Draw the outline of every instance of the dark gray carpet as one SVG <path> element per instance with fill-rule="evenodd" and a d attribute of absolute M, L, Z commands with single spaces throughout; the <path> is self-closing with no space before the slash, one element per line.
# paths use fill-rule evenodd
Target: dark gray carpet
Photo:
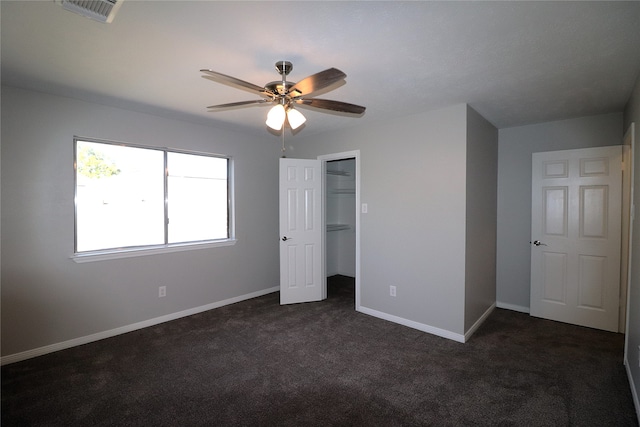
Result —
<path fill-rule="evenodd" d="M 476 426 L 638 426 L 622 358 L 624 336 L 529 317 L 524 314 L 497 309 L 465 345 L 354 312 L 353 281 L 339 276 L 331 280 L 327 301 L 280 307 L 277 293 L 93 343 L 2 367 L 2 426 Z"/>

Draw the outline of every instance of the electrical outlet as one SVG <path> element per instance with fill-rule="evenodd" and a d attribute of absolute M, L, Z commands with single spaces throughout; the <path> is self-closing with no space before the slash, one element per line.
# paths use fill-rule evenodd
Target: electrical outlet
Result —
<path fill-rule="evenodd" d="M 158 289 L 158 297 L 165 297 L 166 295 L 166 286 L 160 286 Z"/>
<path fill-rule="evenodd" d="M 395 297 L 396 297 L 396 286 L 392 285 L 389 288 L 390 296 Z"/>

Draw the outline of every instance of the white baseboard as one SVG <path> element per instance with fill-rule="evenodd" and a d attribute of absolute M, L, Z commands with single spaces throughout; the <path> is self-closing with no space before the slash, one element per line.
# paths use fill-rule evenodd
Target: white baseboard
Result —
<path fill-rule="evenodd" d="M 415 329 L 441 337 L 462 343 L 465 343 L 490 315 L 496 307 L 494 302 L 464 335 L 456 333 L 429 325 L 417 322 L 365 307 L 361 306 L 356 307 L 357 311 L 385 320 Z"/>
<path fill-rule="evenodd" d="M 496 303 L 493 303 L 483 314 L 471 327 L 465 334 L 464 336 L 465 340 L 464 342 L 468 341 L 473 334 L 484 322 L 494 310 L 496 307 Z"/>
<path fill-rule="evenodd" d="M 76 338 L 62 342 L 41 347 L 1 357 L 0 360 L 0 365 L 13 363 L 54 352 L 126 333 L 174 320 L 231 304 L 265 295 L 271 293 L 279 291 L 279 286 L 277 286 L 224 300 L 174 313 L 140 322 L 82 337 Z"/>
<path fill-rule="evenodd" d="M 624 362 L 625 368 L 627 373 L 628 379 L 632 394 L 632 396 L 639 425 L 640 423 L 640 402 L 635 383 L 629 367 L 629 362 L 625 354 Z"/>
<path fill-rule="evenodd" d="M 465 342 L 465 335 L 454 333 L 450 331 L 417 322 L 396 316 L 365 307 L 361 306 L 356 310 L 365 314 L 395 323 L 425 332 L 444 338 L 463 343 Z"/>
<path fill-rule="evenodd" d="M 530 308 L 528 307 L 511 304 L 499 302 L 496 303 L 497 308 L 500 308 L 515 311 L 524 313 L 529 314 L 530 312 Z"/>

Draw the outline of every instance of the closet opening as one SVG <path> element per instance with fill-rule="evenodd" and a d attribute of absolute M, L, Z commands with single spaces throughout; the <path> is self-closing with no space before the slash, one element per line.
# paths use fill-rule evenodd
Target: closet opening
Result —
<path fill-rule="evenodd" d="M 330 160 L 325 161 L 325 222 L 326 226 L 325 239 L 325 266 L 327 290 L 327 298 L 338 297 L 351 297 L 358 309 L 356 280 L 357 276 L 357 239 L 359 222 L 357 216 L 357 160 L 355 156 Z"/>

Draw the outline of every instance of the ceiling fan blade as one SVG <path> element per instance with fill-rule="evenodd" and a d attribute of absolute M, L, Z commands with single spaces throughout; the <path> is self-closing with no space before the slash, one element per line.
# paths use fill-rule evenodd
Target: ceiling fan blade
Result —
<path fill-rule="evenodd" d="M 268 99 L 262 99 L 258 100 L 244 101 L 222 104 L 209 106 L 207 108 L 210 110 L 217 110 L 233 108 L 237 107 L 241 107 L 260 104 L 268 103 L 272 101 Z"/>
<path fill-rule="evenodd" d="M 315 108 L 324 109 L 340 112 L 355 114 L 362 114 L 366 111 L 366 107 L 348 103 L 338 101 L 314 98 L 312 99 L 299 99 L 295 100 L 296 103 L 304 105 Z"/>
<path fill-rule="evenodd" d="M 225 84 L 247 90 L 251 92 L 266 96 L 272 95 L 272 93 L 264 88 L 248 82 L 220 73 L 207 69 L 203 69 L 199 71 L 208 74 L 202 77 L 216 82 Z"/>
<path fill-rule="evenodd" d="M 335 68 L 330 68 L 305 78 L 294 85 L 289 89 L 289 93 L 294 97 L 303 95 L 307 96 L 312 93 L 318 91 L 346 78 L 346 74 L 343 72 Z"/>

